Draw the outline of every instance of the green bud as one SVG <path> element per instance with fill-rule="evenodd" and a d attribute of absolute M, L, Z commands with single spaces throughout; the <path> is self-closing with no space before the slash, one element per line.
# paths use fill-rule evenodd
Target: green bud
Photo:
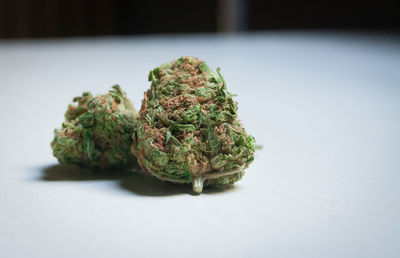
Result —
<path fill-rule="evenodd" d="M 90 93 L 84 92 L 81 97 L 76 97 L 72 100 L 78 105 L 69 105 L 62 128 L 54 130 L 54 138 L 51 144 L 53 151 L 53 155 L 57 158 L 60 163 L 76 164 L 82 167 L 94 169 L 122 169 L 130 167 L 136 163 L 136 159 L 132 154 L 130 150 L 132 143 L 132 134 L 136 128 L 137 120 L 137 112 L 127 98 L 125 94 L 118 85 L 114 85 L 108 94 L 93 97 Z"/>
<path fill-rule="evenodd" d="M 232 98 L 232 94 L 227 91 L 225 82 L 218 68 L 216 75 L 202 60 L 192 57 L 183 57 L 153 70 L 149 73 L 149 79 L 152 83 L 150 88 L 145 94 L 133 139 L 132 151 L 137 157 L 139 163 L 143 169 L 160 179 L 178 183 L 191 183 L 195 192 L 201 192 L 204 185 L 226 186 L 240 180 L 244 174 L 244 170 L 254 160 L 255 139 L 246 133 L 237 117 L 237 104 Z"/>

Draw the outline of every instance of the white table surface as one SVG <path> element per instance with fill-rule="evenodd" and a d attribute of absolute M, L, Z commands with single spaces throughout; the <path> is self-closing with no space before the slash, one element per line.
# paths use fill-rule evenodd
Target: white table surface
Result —
<path fill-rule="evenodd" d="M 168 36 L 28 41 L 0 41 L 0 87 L 1 91 L 0 128 L 0 257 L 25 257 L 277 257 L 400 257 L 400 41 L 397 37 L 299 32 L 282 32 L 233 36 Z M 230 91 L 238 94 L 239 114 L 244 126 L 264 148 L 256 152 L 255 160 L 242 180 L 229 190 L 220 192 L 207 190 L 199 196 L 190 195 L 190 187 L 181 187 L 162 182 L 141 173 L 120 177 L 91 176 L 78 169 L 58 166 L 49 146 L 54 128 L 60 127 L 67 104 L 84 90 L 103 94 L 115 83 L 119 83 L 139 108 L 143 92 L 150 86 L 146 79 L 149 70 L 182 55 L 198 56 L 207 61 L 214 69 L 220 65 Z"/>

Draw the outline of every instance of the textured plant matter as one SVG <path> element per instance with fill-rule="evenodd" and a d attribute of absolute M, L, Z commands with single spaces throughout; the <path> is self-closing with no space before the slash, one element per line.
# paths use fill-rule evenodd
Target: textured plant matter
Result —
<path fill-rule="evenodd" d="M 204 185 L 226 186 L 241 179 L 244 174 L 244 170 L 254 160 L 255 139 L 246 133 L 237 117 L 237 104 L 232 98 L 232 94 L 227 91 L 225 82 L 218 68 L 216 74 L 210 69 L 204 61 L 193 57 L 183 57 L 175 61 L 163 65 L 151 71 L 148 77 L 152 87 L 145 93 L 138 119 L 138 126 L 133 138 L 132 152 L 137 156 L 139 163 L 144 170 L 163 180 L 179 183 L 192 183 L 195 192 L 201 192 Z"/>
<path fill-rule="evenodd" d="M 106 94 L 93 97 L 91 93 L 85 91 L 80 97 L 76 97 L 72 100 L 78 105 L 69 105 L 65 115 L 65 122 L 62 123 L 62 128 L 54 130 L 54 138 L 51 144 L 54 156 L 62 163 L 76 164 L 82 167 L 94 169 L 120 169 L 127 168 L 136 163 L 136 159 L 130 151 L 132 140 L 132 135 L 136 127 L 137 119 L 137 112 L 127 98 L 125 94 L 118 85 L 114 85 L 110 91 Z"/>

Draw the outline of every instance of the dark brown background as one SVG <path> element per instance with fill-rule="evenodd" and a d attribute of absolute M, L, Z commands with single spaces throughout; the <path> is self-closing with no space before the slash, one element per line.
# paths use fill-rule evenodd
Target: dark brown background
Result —
<path fill-rule="evenodd" d="M 184 33 L 213 32 L 229 30 L 221 22 L 221 17 L 232 2 L 228 0 L 212 1 L 208 0 L 198 1 L 180 0 L 160 1 L 162 0 L 142 1 L 82 0 L 0 0 L 0 38 L 53 37 L 110 35 L 127 35 L 161 33 Z M 238 0 L 240 4 L 236 11 L 240 20 L 235 30 L 246 30 L 307 29 L 323 29 L 366 30 L 399 32 L 399 10 L 395 8 L 395 1 L 384 0 L 375 2 L 361 1 L 321 1 L 317 2 L 278 0 L 261 1 L 251 0 Z"/>

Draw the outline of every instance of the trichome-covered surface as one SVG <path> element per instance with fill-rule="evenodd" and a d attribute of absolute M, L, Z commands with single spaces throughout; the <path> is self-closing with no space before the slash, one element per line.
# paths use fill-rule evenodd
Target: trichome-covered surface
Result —
<path fill-rule="evenodd" d="M 137 130 L 134 135 L 132 150 L 142 168 L 160 179 L 178 183 L 192 183 L 194 192 L 202 192 L 203 185 L 211 185 L 222 186 L 231 184 L 241 179 L 244 174 L 244 170 L 254 160 L 255 139 L 246 133 L 237 117 L 237 104 L 232 98 L 232 94 L 227 91 L 225 81 L 217 68 L 218 75 L 211 70 L 204 61 L 193 57 L 183 57 L 170 63 L 165 64 L 151 71 L 148 77 L 152 87 L 145 93 L 139 116 Z"/>
<path fill-rule="evenodd" d="M 136 159 L 132 154 L 130 150 L 132 142 L 132 135 L 136 127 L 137 119 L 137 112 L 127 98 L 125 94 L 118 85 L 114 85 L 110 91 L 106 94 L 93 97 L 91 93 L 85 91 L 80 97 L 76 97 L 72 100 L 78 105 L 69 105 L 61 129 L 54 130 L 54 138 L 51 144 L 54 155 L 60 163 L 76 164 L 82 167 L 104 170 L 105 169 L 121 169 L 128 168 L 136 163 Z"/>

